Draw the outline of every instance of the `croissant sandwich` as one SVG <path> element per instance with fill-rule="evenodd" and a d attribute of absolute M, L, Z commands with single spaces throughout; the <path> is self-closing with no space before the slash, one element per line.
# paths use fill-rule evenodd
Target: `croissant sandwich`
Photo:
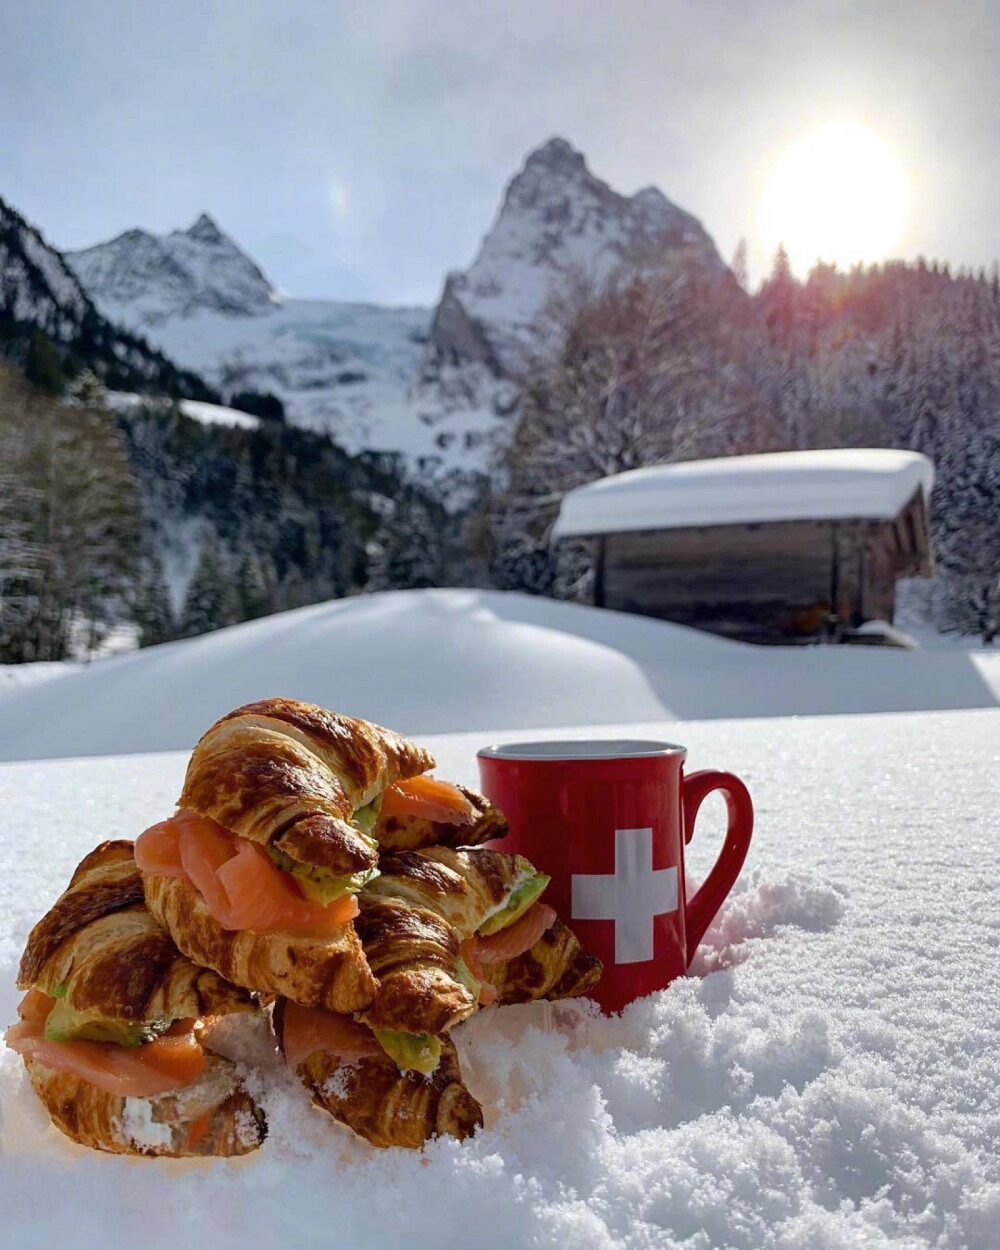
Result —
<path fill-rule="evenodd" d="M 481 1108 L 463 1084 L 450 1030 L 482 1005 L 571 997 L 588 991 L 601 975 L 600 961 L 583 951 L 574 935 L 539 898 L 549 881 L 524 859 L 483 848 L 459 850 L 439 847 L 382 856 L 381 874 L 360 892 L 356 925 L 368 961 L 380 982 L 373 1003 L 353 1018 L 279 1001 L 273 1019 L 283 1053 L 320 1106 L 376 1145 L 419 1146 L 436 1134 L 465 1138 L 482 1123 Z"/>
<path fill-rule="evenodd" d="M 186 955 L 244 987 L 339 1012 L 363 1010 L 377 996 L 377 974 L 365 957 L 353 920 L 358 914 L 357 894 L 378 876 L 380 839 L 389 847 L 423 845 L 434 840 L 472 843 L 505 834 L 507 825 L 496 809 L 476 793 L 422 775 L 435 763 L 430 755 L 395 732 L 305 703 L 274 699 L 247 705 L 222 718 L 199 740 L 189 763 L 177 814 L 143 832 L 135 846 L 149 907 Z"/>
<path fill-rule="evenodd" d="M 210 1050 L 210 1017 L 258 1009 L 250 994 L 185 958 L 147 910 L 131 841 L 111 841 L 101 844 L 80 863 L 64 893 L 31 932 L 19 969 L 18 986 L 28 991 L 19 1008 L 20 1021 L 6 1030 L 5 1044 L 21 1054 L 33 1086 L 57 1127 L 75 1142 L 112 1153 L 174 1156 L 239 1155 L 256 1149 L 265 1135 L 263 1115 L 239 1082 L 233 1064 Z"/>
<path fill-rule="evenodd" d="M 376 1146 L 418 1148 L 433 1136 L 469 1137 L 483 1122 L 482 1109 L 463 1084 L 454 1043 L 447 1037 L 435 1039 L 436 1047 L 416 1043 L 405 1060 L 398 1050 L 394 1058 L 370 1028 L 350 1018 L 279 999 L 274 1008 L 274 1027 L 286 1062 L 293 1066 L 318 1106 Z"/>

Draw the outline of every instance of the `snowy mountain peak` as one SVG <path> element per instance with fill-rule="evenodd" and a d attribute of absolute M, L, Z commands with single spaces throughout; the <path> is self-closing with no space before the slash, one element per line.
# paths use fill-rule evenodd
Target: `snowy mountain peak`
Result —
<path fill-rule="evenodd" d="M 142 329 L 158 325 L 172 317 L 188 317 L 206 309 L 239 318 L 269 311 L 276 292 L 255 262 L 223 231 L 209 214 L 203 212 L 190 228 L 161 236 L 133 228 L 110 240 L 81 251 L 67 253 L 67 259 L 85 287 L 107 316 Z"/>
<path fill-rule="evenodd" d="M 621 264 L 661 265 L 666 257 L 681 250 L 721 273 L 725 268 L 710 237 L 697 219 L 672 203 L 658 188 L 649 186 L 630 197 L 618 193 L 591 172 L 582 153 L 561 137 L 554 137 L 530 153 L 506 189 L 500 211 L 469 269 L 449 274 L 434 320 L 429 354 L 430 374 L 442 364 L 472 361 L 484 364 L 494 373 L 506 372 L 524 343 L 534 337 L 536 321 L 549 294 L 573 269 L 582 269 L 600 278 Z"/>
<path fill-rule="evenodd" d="M 525 160 L 525 170 L 534 169 L 549 170 L 563 168 L 570 170 L 586 171 L 585 156 L 562 137 L 555 136 L 530 153 Z"/>
<path fill-rule="evenodd" d="M 206 212 L 202 212 L 195 222 L 185 233 L 189 238 L 212 244 L 217 244 L 225 238 L 216 221 Z"/>

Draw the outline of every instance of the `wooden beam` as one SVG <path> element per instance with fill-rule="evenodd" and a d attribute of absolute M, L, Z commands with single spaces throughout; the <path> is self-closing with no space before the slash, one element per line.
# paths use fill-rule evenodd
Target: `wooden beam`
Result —
<path fill-rule="evenodd" d="M 599 539 L 598 544 L 595 570 L 593 602 L 595 607 L 605 607 L 606 552 L 607 544 L 607 537 L 603 535 Z"/>

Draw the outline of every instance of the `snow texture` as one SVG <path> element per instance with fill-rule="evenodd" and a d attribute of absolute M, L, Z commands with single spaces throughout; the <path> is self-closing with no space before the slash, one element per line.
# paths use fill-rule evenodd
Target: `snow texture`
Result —
<path fill-rule="evenodd" d="M 468 1247 L 658 1247 L 814 1250 L 857 1246 L 994 1250 L 1000 1218 L 1000 1049 L 995 1021 L 1000 984 L 1000 820 L 996 786 L 1000 711 L 981 711 L 688 724 L 689 767 L 728 767 L 745 778 L 757 802 L 757 831 L 743 879 L 709 932 L 690 976 L 607 1020 L 581 1002 L 485 1011 L 455 1032 L 467 1081 L 485 1106 L 486 1129 L 468 1142 L 438 1141 L 421 1154 L 374 1151 L 310 1104 L 307 1094 L 279 1067 L 266 1034 L 234 1020 L 220 1044 L 240 1061 L 268 1116 L 269 1136 L 259 1153 L 231 1162 L 126 1161 L 76 1148 L 48 1125 L 15 1054 L 0 1049 L 0 1206 L 10 1250 L 140 1244 L 148 1250 L 195 1242 L 221 1248 L 250 1245 Z M 64 885 L 80 856 L 101 837 L 130 836 L 169 809 L 180 788 L 185 754 L 0 765 L 4 819 L 0 850 L 0 1017 L 15 1018 L 14 969 L 29 928 Z M 474 784 L 474 754 L 483 734 L 427 738 L 444 774 Z M 708 803 L 689 849 L 689 877 L 701 879 L 719 845 L 720 811 Z M 658 722 L 616 726 L 615 736 L 674 737 L 677 728 Z"/>
<path fill-rule="evenodd" d="M 555 537 L 696 526 L 814 519 L 891 519 L 899 514 L 918 489 L 929 499 L 934 480 L 933 463 L 926 457 L 912 451 L 850 448 L 747 455 L 654 466 L 607 477 L 570 491 L 564 498 L 553 531 Z"/>
<path fill-rule="evenodd" d="M 959 651 L 928 652 L 838 647 L 753 647 L 660 621 L 513 593 L 465 590 L 383 592 L 310 606 L 189 639 L 101 660 L 54 682 L 6 694 L 0 724 L 0 760 L 189 748 L 214 719 L 246 701 L 275 694 L 307 699 L 410 732 L 446 732 L 457 726 L 487 731 L 569 724 L 609 724 L 634 719 L 680 719 L 981 707 L 995 707 L 1000 693 L 1000 659 Z"/>

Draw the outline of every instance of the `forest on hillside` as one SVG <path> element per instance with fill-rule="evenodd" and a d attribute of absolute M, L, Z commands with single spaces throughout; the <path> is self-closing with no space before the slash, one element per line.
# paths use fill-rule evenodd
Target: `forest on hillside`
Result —
<path fill-rule="evenodd" d="M 289 608 L 372 589 L 427 586 L 446 582 L 451 531 L 441 502 L 404 477 L 392 457 L 350 456 L 324 435 L 265 420 L 253 429 L 202 424 L 182 414 L 172 401 L 155 401 L 113 412 L 97 379 L 87 374 L 59 398 L 43 392 L 10 367 L 0 365 L 0 664 L 90 654 L 116 627 L 129 626 L 142 646 L 187 637 Z"/>

